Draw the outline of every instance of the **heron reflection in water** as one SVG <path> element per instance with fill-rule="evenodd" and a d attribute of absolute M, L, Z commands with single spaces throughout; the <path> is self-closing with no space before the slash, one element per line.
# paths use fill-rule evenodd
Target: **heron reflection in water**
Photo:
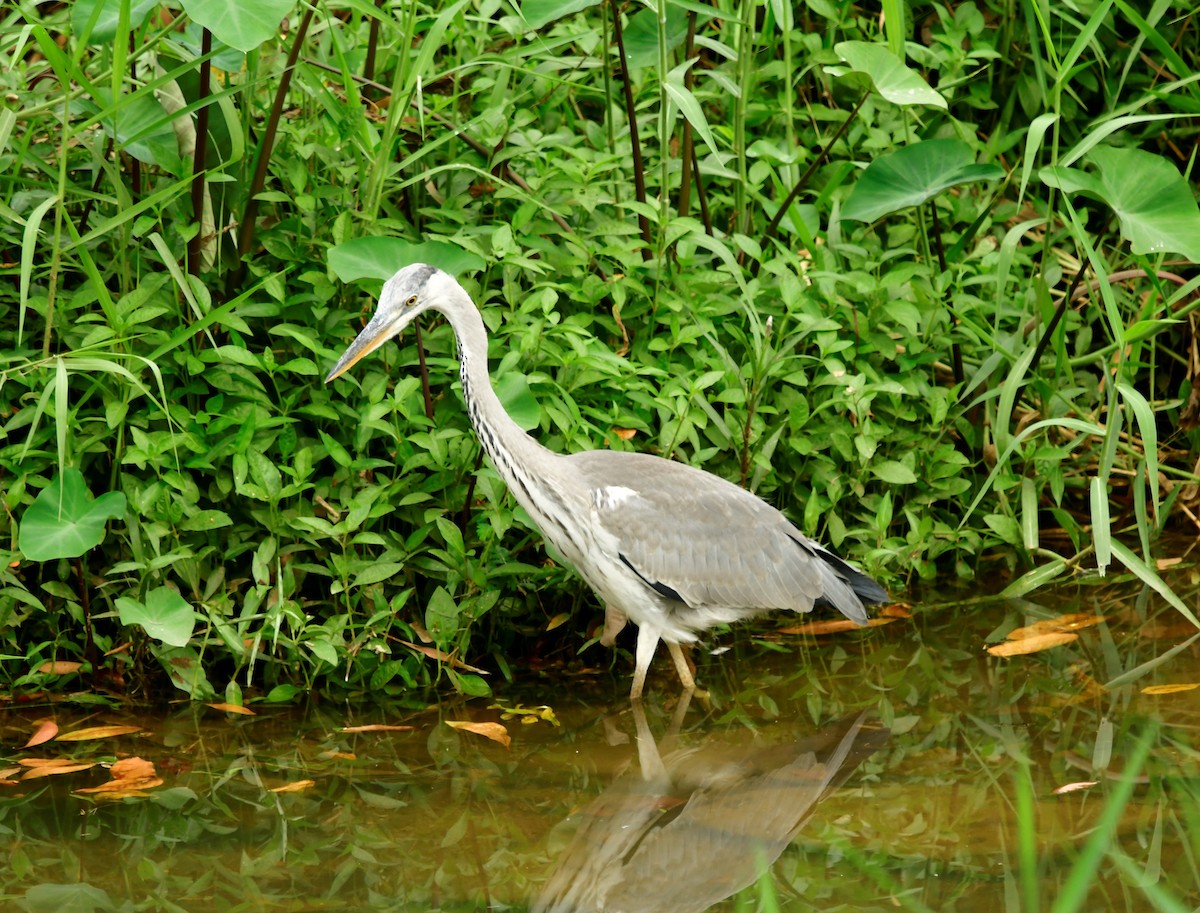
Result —
<path fill-rule="evenodd" d="M 374 315 L 329 373 L 327 383 L 399 333 L 419 315 L 433 309 L 446 316 L 457 341 L 463 395 L 472 424 L 495 469 L 547 539 L 601 598 L 607 611 L 602 643 L 610 645 L 629 619 L 638 626 L 631 699 L 639 699 L 658 641 L 665 641 L 686 690 L 696 687 L 680 645 L 694 642 L 703 631 L 771 610 L 809 611 L 817 604 L 829 605 L 858 624 L 867 623 L 866 605 L 886 601 L 887 594 L 875 581 L 801 533 L 783 514 L 751 493 L 706 471 L 654 455 L 599 450 L 563 455 L 548 450 L 521 429 L 505 411 L 491 385 L 487 365 L 488 340 L 481 315 L 467 293 L 450 275 L 429 265 L 415 264 L 403 268 L 385 283 Z"/>
<path fill-rule="evenodd" d="M 697 913 L 753 884 L 793 840 L 821 801 L 887 740 L 887 731 L 864 724 L 865 715 L 843 720 L 804 740 L 768 746 L 754 740 L 733 745 L 714 742 L 695 748 L 658 747 L 651 735 L 641 703 L 633 703 L 640 777 L 629 771 L 569 820 L 577 829 L 531 909 L 531 913 L 587 913 L 605 911 L 628 913 Z M 683 717 L 677 711 L 675 727 Z"/>

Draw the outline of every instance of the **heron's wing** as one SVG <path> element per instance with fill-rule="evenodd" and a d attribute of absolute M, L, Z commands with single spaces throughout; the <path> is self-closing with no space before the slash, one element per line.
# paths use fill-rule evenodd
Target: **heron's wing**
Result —
<path fill-rule="evenodd" d="M 817 600 L 826 601 L 855 621 L 866 622 L 863 600 L 878 602 L 887 595 L 871 580 L 801 534 L 781 513 L 752 494 L 707 472 L 649 455 L 591 451 L 572 456 L 590 488 L 593 516 L 620 559 L 661 595 L 700 608 L 809 610 Z"/>

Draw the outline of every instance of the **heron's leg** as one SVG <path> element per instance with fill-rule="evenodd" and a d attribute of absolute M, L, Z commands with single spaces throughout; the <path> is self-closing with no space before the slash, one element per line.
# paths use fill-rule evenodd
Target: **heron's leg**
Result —
<path fill-rule="evenodd" d="M 690 695 L 694 691 L 698 698 L 708 698 L 708 692 L 701 689 L 697 689 L 694 676 L 680 645 L 673 642 L 666 642 L 678 672 L 681 682 L 686 693 Z"/>
<path fill-rule="evenodd" d="M 635 671 L 630 696 L 631 700 L 640 700 L 648 668 L 653 656 L 659 640 L 659 633 L 648 625 L 643 624 L 638 629 L 635 653 Z"/>
<path fill-rule="evenodd" d="M 612 647 L 617 636 L 627 623 L 627 616 L 621 611 L 609 605 L 605 605 L 605 623 L 600 642 L 604 647 Z"/>

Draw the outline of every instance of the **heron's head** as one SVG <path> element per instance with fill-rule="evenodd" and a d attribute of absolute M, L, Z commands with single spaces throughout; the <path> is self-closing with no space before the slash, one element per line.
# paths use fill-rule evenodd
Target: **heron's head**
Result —
<path fill-rule="evenodd" d="M 398 271 L 384 285 L 373 317 L 346 350 L 326 378 L 327 383 L 339 376 L 365 356 L 396 336 L 420 314 L 432 308 L 449 304 L 455 290 L 462 291 L 453 278 L 435 267 L 425 264 L 413 264 Z"/>

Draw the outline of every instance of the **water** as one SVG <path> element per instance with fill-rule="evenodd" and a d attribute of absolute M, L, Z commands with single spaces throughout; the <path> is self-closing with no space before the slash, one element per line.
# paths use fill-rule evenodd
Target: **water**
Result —
<path fill-rule="evenodd" d="M 1200 690 L 1148 695 L 1146 686 L 1200 682 L 1200 640 L 1176 612 L 1126 587 L 1107 585 L 1036 594 L 1036 601 L 978 602 L 943 597 L 882 628 L 813 638 L 775 633 L 787 618 L 720 636 L 721 656 L 698 655 L 698 677 L 712 700 L 681 701 L 666 653 L 653 664 L 642 712 L 625 700 L 632 663 L 627 656 L 608 673 L 603 652 L 584 655 L 605 671 L 578 675 L 525 672 L 515 686 L 498 682 L 494 700 L 450 700 L 415 709 L 311 706 L 302 712 L 258 706 L 258 717 L 236 717 L 188 705 L 156 719 L 134 712 L 6 705 L 0 716 L 4 762 L 31 757 L 112 759 L 132 755 L 151 761 L 163 783 L 139 798 L 97 803 L 71 791 L 108 780 L 103 768 L 0 786 L 0 910 L 348 911 L 353 910 L 918 910 L 959 911 L 1196 909 L 1200 895 Z M 1001 660 L 983 649 L 1013 628 L 1066 612 L 1105 615 L 1108 621 L 1078 630 L 1078 640 L 1043 652 Z M 63 731 L 104 723 L 137 723 L 140 734 L 17 750 L 44 717 L 53 717 Z M 510 747 L 447 722 L 503 723 Z M 342 731 L 376 724 L 407 725 L 408 731 Z M 1163 663 L 1130 675 L 1186 643 Z"/>

